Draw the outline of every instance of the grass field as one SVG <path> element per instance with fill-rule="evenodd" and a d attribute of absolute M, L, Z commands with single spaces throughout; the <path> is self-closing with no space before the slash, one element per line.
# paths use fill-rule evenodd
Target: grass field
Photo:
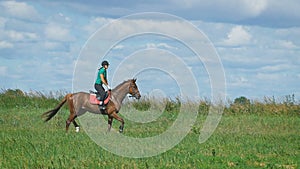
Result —
<path fill-rule="evenodd" d="M 192 129 L 186 137 L 176 146 L 170 150 L 157 156 L 146 158 L 130 158 L 118 156 L 107 151 L 96 144 L 82 131 L 76 134 L 73 126 L 67 135 L 65 132 L 65 121 L 69 111 L 64 107 L 49 123 L 44 123 L 40 117 L 42 113 L 54 107 L 59 100 L 46 98 L 41 96 L 35 97 L 23 97 L 22 101 L 15 97 L 9 97 L 1 95 L 0 116 L 1 145 L 0 168 L 115 168 L 296 168 L 300 168 L 300 124 L 299 105 L 293 109 L 293 113 L 266 113 L 262 112 L 258 113 L 225 113 L 222 117 L 220 124 L 208 141 L 202 144 L 198 144 L 199 131 L 206 117 L 205 113 L 200 112 L 196 121 Z M 138 124 L 126 120 L 124 135 L 140 137 L 146 137 L 150 134 L 156 134 L 165 130 L 172 124 L 177 115 L 177 110 L 164 112 L 155 122 L 147 124 Z M 117 128 L 120 124 L 115 121 L 112 127 Z M 108 127 L 106 123 L 102 127 L 104 128 Z"/>

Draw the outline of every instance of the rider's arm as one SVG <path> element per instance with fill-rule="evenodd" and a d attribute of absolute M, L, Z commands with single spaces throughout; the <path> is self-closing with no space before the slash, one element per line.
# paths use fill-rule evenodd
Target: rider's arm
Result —
<path fill-rule="evenodd" d="M 107 79 L 105 79 L 103 74 L 100 74 L 101 81 L 102 81 L 104 85 L 108 86 L 108 84 L 106 80 Z"/>

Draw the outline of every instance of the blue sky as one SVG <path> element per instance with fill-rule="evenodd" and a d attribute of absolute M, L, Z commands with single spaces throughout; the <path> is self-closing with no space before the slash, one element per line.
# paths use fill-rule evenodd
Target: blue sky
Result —
<path fill-rule="evenodd" d="M 290 94 L 295 94 L 296 98 L 300 99 L 300 12 L 300 2 L 296 0 L 283 1 L 279 0 L 215 0 L 209 1 L 195 0 L 143 1 L 139 0 L 119 1 L 87 1 L 79 0 L 75 1 L 34 0 L 30 1 L 0 1 L 0 87 L 4 89 L 17 88 L 27 91 L 33 90 L 45 92 L 61 90 L 72 91 L 72 84 L 73 74 L 78 56 L 89 38 L 101 27 L 121 17 L 140 12 L 161 12 L 175 15 L 192 23 L 207 36 L 214 46 L 224 67 L 226 82 L 226 95 L 230 100 L 240 96 L 245 96 L 252 99 L 261 99 L 265 96 L 280 98 Z M 181 57 L 192 54 L 179 43 L 166 38 L 149 36 L 140 38 L 136 37 L 120 42 L 106 57 L 111 63 L 109 74 L 113 73 L 119 60 L 137 50 L 152 48 L 174 51 Z M 158 88 L 168 96 L 175 96 L 178 92 L 178 87 L 173 79 L 162 73 L 157 77 L 158 72 L 154 69 L 142 74 L 138 82 L 142 93 L 151 93 L 151 90 Z M 198 65 L 187 65 L 194 66 L 194 72 L 198 78 L 200 97 L 210 97 L 209 78 L 202 63 Z M 156 83 L 155 78 L 165 79 Z M 95 74 L 91 74 L 92 80 Z M 118 82 L 112 84 L 114 87 Z M 91 80 L 91 90 L 93 81 Z"/>

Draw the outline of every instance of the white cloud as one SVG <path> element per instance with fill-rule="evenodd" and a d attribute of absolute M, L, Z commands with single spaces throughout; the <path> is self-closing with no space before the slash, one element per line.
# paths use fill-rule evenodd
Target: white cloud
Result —
<path fill-rule="evenodd" d="M 47 21 L 47 23 L 53 23 L 58 24 L 62 26 L 69 27 L 71 27 L 72 23 L 72 19 L 67 15 L 69 14 L 65 14 L 61 12 L 57 13 L 56 13 L 48 18 Z"/>
<path fill-rule="evenodd" d="M 7 33 L 6 33 L 10 40 L 15 41 L 19 41 L 24 40 L 24 37 L 22 33 L 14 31 L 7 31 Z"/>
<path fill-rule="evenodd" d="M 229 86 L 234 87 L 249 87 L 250 85 L 249 81 L 246 77 L 240 76 L 233 76 L 233 75 L 229 77 L 229 81 L 227 82 Z"/>
<path fill-rule="evenodd" d="M 225 45 L 234 46 L 244 45 L 248 44 L 251 40 L 252 36 L 247 30 L 247 29 L 242 26 L 239 25 L 232 28 L 231 30 L 227 35 L 227 39 L 224 40 L 224 43 Z"/>
<path fill-rule="evenodd" d="M 294 49 L 298 48 L 292 41 L 286 40 L 282 40 L 277 43 L 279 43 L 279 47 L 280 46 L 283 48 L 290 49 Z"/>
<path fill-rule="evenodd" d="M 90 23 L 83 27 L 84 30 L 88 32 L 89 35 L 93 33 L 106 24 L 114 20 L 112 19 L 101 17 L 94 17 L 96 18 L 91 18 L 89 22 Z"/>
<path fill-rule="evenodd" d="M 61 13 L 58 13 L 58 17 L 59 16 L 64 19 L 62 20 L 65 22 L 71 22 L 71 18 L 67 16 L 66 17 L 63 13 L 59 12 Z"/>
<path fill-rule="evenodd" d="M 266 8 L 268 4 L 268 1 L 266 0 L 236 0 L 231 4 L 236 7 L 237 6 L 242 8 L 241 11 L 246 11 L 248 15 L 248 16 L 253 17 L 257 16 L 263 12 Z M 234 3 L 238 2 L 242 5 L 241 6 Z"/>
<path fill-rule="evenodd" d="M 7 69 L 8 68 L 4 66 L 0 66 L 0 76 L 5 76 Z"/>
<path fill-rule="evenodd" d="M 11 43 L 6 41 L 0 41 L 0 49 L 8 48 L 12 48 L 15 46 Z"/>
<path fill-rule="evenodd" d="M 272 27 L 287 27 L 299 26 L 300 13 L 298 12 L 300 5 L 299 0 L 290 0 L 286 1 L 274 0 L 212 0 L 208 1 L 200 0 L 176 0 L 160 1 L 156 0 L 152 1 L 126 1 L 126 3 L 116 3 L 113 1 L 91 1 L 87 2 L 82 0 L 63 2 L 54 2 L 47 0 L 46 3 L 42 2 L 41 4 L 51 5 L 50 7 L 46 6 L 49 10 L 56 9 L 70 9 L 79 13 L 90 16 L 111 16 L 116 18 L 135 13 L 149 11 L 153 11 L 173 14 L 187 19 L 208 21 L 211 22 L 239 23 Z M 34 1 L 30 2 L 34 4 Z"/>
<path fill-rule="evenodd" d="M 157 48 L 172 49 L 176 49 L 178 48 L 169 45 L 165 43 L 156 43 L 158 44 L 152 43 L 147 43 L 146 47 L 147 45 L 147 48 Z"/>
<path fill-rule="evenodd" d="M 31 42 L 39 40 L 40 36 L 35 33 L 27 32 L 23 32 L 11 30 L 6 30 L 2 29 L 4 30 L 0 30 L 0 48 L 10 48 L 14 47 L 14 43 L 17 42 Z"/>
<path fill-rule="evenodd" d="M 0 2 L 0 8 L 2 8 L 4 13 L 12 17 L 14 17 L 20 19 L 24 19 L 34 21 L 40 21 L 40 17 L 39 14 L 33 6 L 29 5 L 28 4 L 24 2 L 8 1 L 3 1 L 5 2 Z"/>
<path fill-rule="evenodd" d="M 256 78 L 257 80 L 266 81 L 274 81 L 281 80 L 283 79 L 281 74 L 275 73 L 257 73 Z"/>
<path fill-rule="evenodd" d="M 61 45 L 59 44 L 60 43 L 47 41 L 44 43 L 44 47 L 49 50 L 53 50 L 59 47 Z"/>
<path fill-rule="evenodd" d="M 47 41 L 45 42 L 44 43 L 44 48 L 49 51 L 56 52 L 54 53 L 61 52 L 68 52 L 70 51 L 70 47 L 69 44 L 63 42 L 51 41 Z"/>
<path fill-rule="evenodd" d="M 280 71 L 288 70 L 294 67 L 293 65 L 285 64 L 279 64 L 275 65 L 270 65 L 264 66 L 259 70 L 261 71 L 265 71 L 269 72 Z"/>
<path fill-rule="evenodd" d="M 39 38 L 37 34 L 28 32 L 20 32 L 14 31 L 10 30 L 12 31 L 6 31 L 6 34 L 11 41 L 33 41 L 38 39 Z"/>
<path fill-rule="evenodd" d="M 0 29 L 3 29 L 5 26 L 5 24 L 7 20 L 6 18 L 0 17 Z"/>
<path fill-rule="evenodd" d="M 146 14 L 137 19 L 133 17 L 129 19 L 125 18 L 116 21 L 106 27 L 106 31 L 103 35 L 102 38 L 106 40 L 111 40 L 111 39 L 126 35 L 130 35 L 132 36 L 137 34 L 144 33 L 148 34 L 157 32 L 161 34 L 161 36 L 169 36 L 172 38 L 180 40 L 185 41 L 185 42 L 189 40 L 195 41 L 196 38 L 198 43 L 206 43 L 206 37 L 202 36 L 201 32 L 195 27 L 191 23 L 184 20 L 176 19 L 176 20 L 170 16 L 164 15 L 165 18 L 156 18 L 156 13 L 154 19 L 147 19 L 148 15 Z M 181 30 L 185 30 L 190 29 L 187 31 L 178 31 Z"/>
<path fill-rule="evenodd" d="M 70 41 L 74 41 L 75 38 L 70 34 L 70 30 L 67 28 L 59 24 L 54 23 L 50 23 L 46 26 L 45 31 L 46 38 L 48 38 L 50 40 L 54 40 L 66 42 Z"/>
<path fill-rule="evenodd" d="M 180 13 L 178 11 L 182 11 L 180 14 L 187 18 L 206 20 L 213 22 L 240 23 L 251 24 L 260 25 L 271 27 L 283 27 L 287 26 L 292 27 L 296 25 L 299 26 L 300 13 L 298 12 L 300 8 L 299 0 L 290 0 L 286 1 L 274 0 L 212 0 L 208 1 L 198 0 L 173 0 L 174 5 L 168 1 L 164 3 L 166 9 L 163 10 L 168 11 L 176 11 L 174 14 Z"/>
<path fill-rule="evenodd" d="M 225 16 L 233 18 L 240 18 L 238 19 L 253 17 L 257 16 L 263 12 L 266 8 L 268 4 L 268 0 L 225 0 L 227 1 L 213 0 L 208 1 L 200 0 L 172 0 L 174 1 L 176 5 L 169 5 L 175 8 L 179 9 L 186 8 L 184 9 L 194 10 L 198 9 L 200 13 L 202 10 L 213 9 L 219 14 L 222 13 L 225 15 L 218 17 L 223 17 Z"/>

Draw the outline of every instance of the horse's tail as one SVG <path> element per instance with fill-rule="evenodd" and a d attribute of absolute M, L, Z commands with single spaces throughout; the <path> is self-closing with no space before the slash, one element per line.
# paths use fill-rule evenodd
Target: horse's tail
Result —
<path fill-rule="evenodd" d="M 43 117 L 47 118 L 44 120 L 46 122 L 50 120 L 51 118 L 55 116 L 61 107 L 65 104 L 68 99 L 69 101 L 69 98 L 73 95 L 71 94 L 67 94 L 61 102 L 53 109 L 46 112 L 42 114 L 42 118 Z"/>

